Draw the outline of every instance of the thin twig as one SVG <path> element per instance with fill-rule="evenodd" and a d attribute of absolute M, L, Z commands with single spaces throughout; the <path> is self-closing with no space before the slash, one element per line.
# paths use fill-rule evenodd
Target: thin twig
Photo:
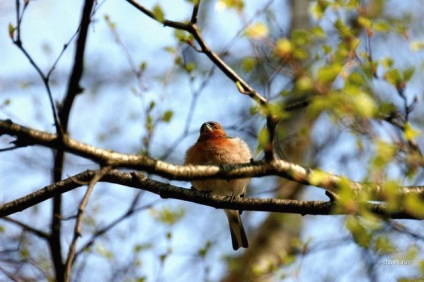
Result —
<path fill-rule="evenodd" d="M 29 225 L 12 218 L 6 216 L 1 218 L 6 221 L 14 224 L 20 226 L 20 227 L 34 235 L 35 235 L 43 239 L 47 239 L 49 238 L 49 234 L 48 234 Z"/>
<path fill-rule="evenodd" d="M 61 126 L 56 109 L 53 98 L 51 90 L 49 83 L 49 75 L 46 76 L 32 57 L 24 47 L 22 42 L 21 35 L 21 24 L 24 13 L 27 7 L 30 2 L 25 0 L 23 9 L 20 15 L 20 6 L 19 1 L 21 0 L 16 0 L 16 16 L 17 20 L 16 33 L 16 38 L 12 35 L 12 41 L 24 55 L 29 61 L 39 75 L 42 80 L 47 92 L 50 104 L 52 110 L 53 118 L 57 133 L 59 136 L 62 132 Z"/>
<path fill-rule="evenodd" d="M 80 249 L 76 254 L 75 259 L 77 259 L 77 257 L 83 253 L 95 243 L 97 239 L 106 233 L 124 220 L 130 217 L 138 212 L 143 210 L 148 209 L 154 206 L 154 204 L 159 202 L 159 200 L 158 200 L 153 203 L 139 207 L 137 207 L 137 205 L 142 194 L 141 191 L 140 191 L 133 200 L 126 212 L 125 212 L 120 216 L 104 227 L 96 231 L 91 237 Z"/>
<path fill-rule="evenodd" d="M 78 208 L 77 219 L 75 225 L 74 232 L 71 244 L 70 243 L 67 259 L 65 263 L 65 268 L 64 279 L 66 282 L 71 281 L 71 275 L 72 267 L 76 253 L 76 246 L 78 239 L 82 233 L 82 229 L 83 217 L 88 201 L 96 183 L 106 174 L 112 170 L 112 167 L 108 166 L 109 167 L 104 167 L 96 173 L 94 177 L 91 179 L 86 192 L 80 203 Z"/>

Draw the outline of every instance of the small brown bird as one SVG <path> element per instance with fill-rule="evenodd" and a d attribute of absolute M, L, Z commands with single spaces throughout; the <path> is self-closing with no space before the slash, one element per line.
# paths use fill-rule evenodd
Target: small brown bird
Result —
<path fill-rule="evenodd" d="M 221 125 L 216 122 L 210 121 L 204 123 L 200 129 L 200 135 L 196 143 L 186 151 L 185 164 L 226 164 L 249 163 L 251 159 L 251 153 L 246 143 L 242 139 L 227 136 Z M 247 186 L 250 180 L 248 177 L 242 179 L 224 180 L 220 179 L 202 180 L 196 180 L 191 182 L 195 190 L 209 192 L 214 195 L 237 197 L 243 197 Z M 225 210 L 229 223 L 233 249 L 236 250 L 241 247 L 248 248 L 248 242 L 246 234 L 244 230 L 240 216 L 240 211 L 236 210 Z"/>

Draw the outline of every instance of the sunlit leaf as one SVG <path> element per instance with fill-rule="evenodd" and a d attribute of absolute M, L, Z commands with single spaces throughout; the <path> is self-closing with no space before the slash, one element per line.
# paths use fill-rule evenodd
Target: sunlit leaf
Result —
<path fill-rule="evenodd" d="M 359 92 L 358 94 L 353 96 L 353 100 L 356 112 L 359 116 L 366 117 L 373 117 L 377 111 L 377 106 L 374 100 L 367 94 L 363 92 Z"/>
<path fill-rule="evenodd" d="M 387 204 L 387 209 L 392 212 L 396 211 L 400 208 L 401 202 L 399 199 L 400 192 L 400 188 L 398 183 L 394 181 L 390 181 L 383 183 L 383 189 L 384 197 L 388 205 Z"/>
<path fill-rule="evenodd" d="M 160 5 L 156 5 L 154 6 L 152 11 L 153 11 L 154 18 L 159 21 L 162 22 L 165 20 L 165 15 Z"/>
<path fill-rule="evenodd" d="M 240 0 L 219 0 L 217 3 L 217 9 L 220 10 L 227 8 L 228 9 L 237 9 L 235 10 L 240 11 L 243 9 L 244 5 L 244 1 Z"/>
<path fill-rule="evenodd" d="M 325 0 L 319 0 L 313 5 L 312 6 L 312 11 L 313 17 L 314 15 L 316 19 L 321 19 L 323 16 L 326 10 L 329 5 L 329 2 Z"/>
<path fill-rule="evenodd" d="M 334 65 L 325 66 L 319 69 L 318 74 L 318 82 L 319 82 L 323 84 L 328 84 L 332 82 L 333 82 L 340 73 L 342 69 L 342 66 L 338 64 L 332 64 Z"/>
<path fill-rule="evenodd" d="M 408 121 L 405 125 L 404 134 L 406 140 L 411 141 L 417 137 L 421 134 L 421 132 L 417 130 L 416 131 Z"/>
<path fill-rule="evenodd" d="M 275 46 L 274 53 L 279 57 L 285 58 L 291 55 L 291 54 L 293 50 L 293 46 L 289 39 L 283 38 L 282 38 L 277 41 Z"/>
<path fill-rule="evenodd" d="M 266 37 L 268 35 L 269 31 L 266 25 L 262 23 L 256 23 L 250 26 L 249 26 L 245 32 L 245 35 L 250 38 L 253 39 L 262 39 Z"/>
<path fill-rule="evenodd" d="M 412 41 L 410 44 L 410 46 L 411 50 L 416 51 L 414 52 L 421 51 L 423 48 L 424 50 L 424 41 Z"/>
<path fill-rule="evenodd" d="M 269 140 L 269 133 L 266 127 L 262 127 L 262 128 L 259 133 L 258 138 L 258 146 L 257 151 L 259 152 L 264 149 L 267 144 L 268 144 Z"/>
<path fill-rule="evenodd" d="M 359 16 L 358 19 L 357 18 L 359 24 L 363 27 L 367 29 L 371 28 L 372 24 L 372 21 L 369 19 L 365 17 L 361 16 Z"/>
<path fill-rule="evenodd" d="M 420 218 L 424 218 L 424 208 L 423 210 L 424 203 L 420 196 L 415 194 L 408 194 L 405 199 L 405 208 L 410 215 Z"/>
<path fill-rule="evenodd" d="M 172 226 L 173 225 L 182 219 L 185 215 L 185 210 L 182 208 L 171 209 L 169 208 L 164 208 L 160 210 L 158 209 L 151 209 L 149 210 L 151 215 L 157 220 L 162 223 Z"/>
<path fill-rule="evenodd" d="M 377 21 L 379 22 L 375 22 L 372 27 L 373 27 L 374 30 L 378 32 L 386 32 L 390 31 L 390 27 L 388 23 L 384 21 Z"/>
<path fill-rule="evenodd" d="M 319 38 L 323 39 L 327 37 L 325 32 L 321 26 L 316 26 L 311 29 L 312 34 Z"/>
<path fill-rule="evenodd" d="M 398 88 L 402 81 L 401 76 L 401 75 L 398 69 L 394 69 L 387 71 L 384 76 L 386 80 L 397 88 Z"/>
<path fill-rule="evenodd" d="M 308 91 L 312 89 L 313 87 L 314 82 L 313 81 L 310 77 L 305 76 L 301 76 L 296 82 L 296 88 L 301 91 Z"/>

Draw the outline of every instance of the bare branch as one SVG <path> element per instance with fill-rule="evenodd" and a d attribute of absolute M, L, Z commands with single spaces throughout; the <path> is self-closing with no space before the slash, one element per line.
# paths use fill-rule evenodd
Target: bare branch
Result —
<path fill-rule="evenodd" d="M 21 35 L 21 24 L 24 13 L 30 1 L 25 1 L 23 9 L 20 15 L 20 7 L 19 0 L 16 0 L 16 14 L 17 20 L 16 33 L 16 39 L 14 36 L 11 41 L 14 43 L 29 61 L 39 75 L 42 80 L 47 92 L 49 100 L 53 115 L 54 122 L 56 129 L 57 134 L 61 134 L 61 126 L 53 99 L 53 98 L 49 83 L 49 75 L 45 75 L 33 58 L 23 46 Z"/>
<path fill-rule="evenodd" d="M 90 181 L 89 185 L 85 194 L 78 208 L 77 220 L 76 220 L 73 237 L 72 241 L 70 245 L 68 254 L 64 269 L 65 269 L 64 278 L 65 281 L 71 281 L 71 273 L 74 260 L 76 253 L 76 244 L 79 237 L 81 236 L 84 211 L 88 203 L 89 198 L 93 190 L 96 183 L 106 174 L 113 168 L 109 167 L 105 167 L 98 171 L 95 175 Z"/>
<path fill-rule="evenodd" d="M 48 239 L 49 237 L 50 236 L 46 233 L 33 227 L 29 225 L 12 218 L 5 216 L 7 217 L 2 217 L 2 219 L 9 222 L 19 226 L 25 230 L 30 232 L 30 233 L 35 235 L 43 239 Z"/>
<path fill-rule="evenodd" d="M 50 148 L 60 148 L 65 151 L 91 160 L 105 166 L 108 165 L 117 168 L 117 167 L 135 169 L 161 176 L 169 179 L 180 180 L 210 179 L 215 178 L 230 179 L 250 177 L 260 177 L 273 175 L 282 177 L 303 184 L 319 187 L 336 193 L 341 185 L 346 185 L 356 193 L 364 191 L 368 192 L 374 201 L 384 199 L 384 190 L 382 185 L 378 183 L 362 183 L 349 180 L 343 177 L 317 170 L 303 167 L 299 165 L 282 160 L 274 160 L 270 162 L 253 162 L 248 164 L 226 165 L 190 165 L 184 166 L 180 165 L 176 165 L 142 155 L 128 154 L 124 154 L 102 149 L 82 143 L 68 137 L 64 138 L 63 142 L 59 141 L 56 135 L 21 126 L 8 120 L 0 120 L 0 134 L 9 134 L 17 137 L 19 142 L 25 144 L 32 145 L 36 144 Z M 411 186 L 407 187 L 400 187 L 399 194 L 409 194 L 411 193 L 422 194 L 423 190 L 423 186 Z"/>
<path fill-rule="evenodd" d="M 60 140 L 64 139 L 67 133 L 70 114 L 71 109 L 76 96 L 83 91 L 79 84 L 82 77 L 84 64 L 84 55 L 86 46 L 86 42 L 88 34 L 88 28 L 91 21 L 92 12 L 95 0 L 85 0 L 84 3 L 79 28 L 78 38 L 76 42 L 76 48 L 73 65 L 67 88 L 67 92 L 61 106 L 60 105 L 58 114 L 61 124 L 61 132 L 58 132 L 58 139 Z M 52 215 L 50 246 L 50 250 L 52 254 L 55 270 L 56 280 L 60 281 L 64 281 L 64 275 L 65 271 L 61 253 L 62 248 L 61 243 L 61 226 L 62 200 L 60 196 L 53 198 Z M 59 146 L 55 152 L 54 160 L 53 177 L 54 183 L 62 179 L 63 166 L 64 162 L 64 152 Z"/>
<path fill-rule="evenodd" d="M 133 200 L 129 207 L 127 211 L 126 211 L 120 216 L 104 227 L 96 231 L 91 237 L 80 249 L 75 256 L 75 260 L 81 254 L 94 244 L 97 238 L 101 236 L 113 228 L 125 219 L 129 217 L 139 211 L 147 209 L 153 206 L 154 202 L 140 207 L 137 207 L 137 205 L 141 196 L 143 191 L 140 191 Z"/>
<path fill-rule="evenodd" d="M 340 209 L 334 210 L 337 204 L 337 201 L 305 201 L 278 199 L 264 199 L 246 198 L 234 199 L 230 197 L 220 196 L 215 196 L 197 191 L 183 188 L 164 183 L 150 179 L 144 175 L 136 172 L 129 173 L 112 170 L 103 176 L 99 181 L 113 183 L 144 190 L 154 193 L 164 198 L 172 198 L 196 203 L 222 209 L 229 209 L 272 212 L 317 215 L 348 214 L 355 213 L 355 211 L 348 212 Z M 25 209 L 52 197 L 82 186 L 84 182 L 90 181 L 98 175 L 99 171 L 88 170 L 72 177 L 46 187 L 19 199 L 13 201 L 0 206 L 0 217 Z M 389 218 L 421 219 L 404 211 L 399 211 L 393 212 L 388 210 L 386 205 L 382 204 L 366 204 L 366 208 L 376 214 Z"/>

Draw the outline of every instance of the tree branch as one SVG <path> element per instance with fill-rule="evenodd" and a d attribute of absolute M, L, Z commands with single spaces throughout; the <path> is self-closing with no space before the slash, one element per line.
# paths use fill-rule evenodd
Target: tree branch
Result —
<path fill-rule="evenodd" d="M 4 217 L 2 217 L 2 219 L 9 222 L 19 226 L 25 230 L 43 239 L 47 239 L 49 238 L 49 234 L 46 233 L 33 227 L 29 225 L 14 219 L 6 216 Z"/>
<path fill-rule="evenodd" d="M 92 179 L 91 179 L 86 192 L 78 208 L 77 219 L 75 225 L 72 241 L 69 247 L 68 255 L 65 263 L 64 270 L 65 270 L 64 277 L 65 282 L 71 281 L 72 266 L 75 258 L 76 252 L 76 245 L 79 237 L 81 236 L 82 230 L 83 217 L 85 209 L 88 203 L 89 198 L 93 190 L 96 183 L 106 174 L 113 168 L 110 167 L 104 167 L 96 173 Z"/>
<path fill-rule="evenodd" d="M 58 132 L 58 139 L 61 140 L 67 135 L 70 112 L 76 96 L 82 92 L 80 81 L 82 77 L 84 64 L 84 55 L 86 46 L 86 42 L 88 34 L 88 28 L 91 21 L 91 17 L 94 4 L 94 0 L 85 0 L 82 10 L 78 37 L 76 43 L 76 48 L 73 65 L 67 88 L 67 92 L 61 105 L 59 108 L 58 116 L 61 123 L 61 133 Z M 64 281 L 66 271 L 64 267 L 61 251 L 62 251 L 61 240 L 61 221 L 60 217 L 62 212 L 62 200 L 60 196 L 53 198 L 52 215 L 50 247 L 55 267 L 56 281 Z M 55 153 L 54 160 L 53 177 L 55 183 L 62 179 L 62 175 L 64 162 L 64 151 L 59 147 L 57 147 Z"/>
<path fill-rule="evenodd" d="M 275 175 L 303 184 L 319 187 L 336 193 L 341 186 L 348 187 L 355 193 L 368 192 L 372 200 L 384 200 L 385 196 L 384 191 L 384 185 L 376 183 L 362 183 L 349 180 L 345 178 L 318 170 L 303 167 L 299 165 L 282 160 L 274 160 L 270 162 L 253 162 L 248 164 L 226 165 L 176 165 L 142 155 L 124 154 L 102 149 L 79 142 L 67 136 L 62 141 L 58 139 L 57 135 L 44 132 L 29 128 L 16 124 L 9 120 L 0 120 L 0 135 L 5 134 L 16 136 L 17 140 L 13 142 L 21 146 L 30 145 L 39 145 L 51 148 L 60 148 L 65 151 L 91 160 L 98 163 L 103 166 L 108 166 L 126 168 L 140 170 L 170 179 L 177 180 L 186 180 L 209 179 L 213 178 L 230 179 L 250 177 L 258 177 Z M 399 194 L 404 195 L 413 193 L 422 195 L 424 191 L 424 186 L 405 186 L 399 188 Z"/>
<path fill-rule="evenodd" d="M 349 214 L 356 213 L 334 208 L 338 205 L 336 201 L 305 201 L 278 199 L 242 198 L 238 199 L 222 196 L 213 196 L 209 194 L 179 187 L 153 180 L 140 173 L 133 172 L 129 173 L 112 170 L 103 176 L 99 181 L 117 184 L 144 190 L 154 193 L 164 198 L 169 198 L 182 200 L 222 209 L 229 209 L 286 213 L 292 213 L 304 215 L 322 215 Z M 90 181 L 98 175 L 99 171 L 88 170 L 54 184 L 50 185 L 23 197 L 0 206 L 0 218 L 30 207 L 50 198 L 64 193 L 81 186 Z M 364 203 L 365 207 L 372 212 L 378 215 L 385 217 L 397 219 L 422 219 L 403 211 L 398 211 L 392 212 L 383 204 L 374 204 Z"/>
<path fill-rule="evenodd" d="M 11 33 L 12 41 L 24 55 L 39 75 L 42 80 L 47 92 L 49 100 L 50 105 L 52 110 L 53 118 L 57 133 L 61 135 L 61 127 L 59 119 L 56 110 L 51 90 L 49 83 L 49 78 L 50 72 L 46 76 L 41 69 L 29 53 L 23 46 L 21 35 L 21 25 L 24 13 L 30 2 L 25 0 L 21 15 L 20 12 L 20 6 L 19 1 L 21 0 L 16 0 L 16 11 L 17 25 L 15 29 L 17 34 L 15 39 L 14 32 Z"/>

